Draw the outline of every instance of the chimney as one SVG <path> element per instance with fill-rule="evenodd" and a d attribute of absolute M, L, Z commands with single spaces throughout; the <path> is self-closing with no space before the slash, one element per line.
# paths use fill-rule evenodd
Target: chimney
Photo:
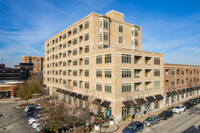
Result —
<path fill-rule="evenodd" d="M 124 22 L 124 14 L 113 10 L 109 11 L 107 14 L 106 12 L 106 16 L 111 17 L 109 18 L 113 19 Z"/>

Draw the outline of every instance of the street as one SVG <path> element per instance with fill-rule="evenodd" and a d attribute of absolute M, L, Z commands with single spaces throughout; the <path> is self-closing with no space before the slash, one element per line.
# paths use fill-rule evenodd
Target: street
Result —
<path fill-rule="evenodd" d="M 190 109 L 185 111 L 180 114 L 174 114 L 174 117 L 172 118 L 167 119 L 169 120 L 164 120 L 160 121 L 160 123 L 151 127 L 145 127 L 145 130 L 144 128 L 143 133 L 177 133 L 200 133 L 200 105 L 196 105 L 195 107 L 190 108 Z"/>
<path fill-rule="evenodd" d="M 36 131 L 29 125 L 27 120 L 28 120 L 25 115 L 25 111 L 24 113 L 23 109 L 18 109 L 16 108 L 17 104 L 18 103 L 15 102 L 11 103 L 0 103 L 0 133 L 35 133 Z"/>

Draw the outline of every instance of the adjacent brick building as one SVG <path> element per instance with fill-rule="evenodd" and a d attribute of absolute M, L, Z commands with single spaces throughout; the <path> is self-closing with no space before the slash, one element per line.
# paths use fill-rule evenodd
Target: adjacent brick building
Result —
<path fill-rule="evenodd" d="M 164 55 L 162 54 L 144 51 L 142 50 L 141 33 L 142 29 L 138 26 L 124 22 L 124 14 L 115 11 L 111 11 L 104 15 L 92 13 L 54 36 L 49 39 L 45 42 L 45 55 L 44 80 L 45 85 L 51 95 L 58 93 L 60 99 L 64 99 L 67 102 L 76 106 L 83 106 L 89 102 L 92 101 L 90 106 L 95 114 L 101 113 L 106 117 L 113 114 L 118 121 L 122 118 L 127 118 L 134 113 L 139 115 L 159 108 L 164 106 Z"/>
<path fill-rule="evenodd" d="M 22 63 L 33 63 L 34 64 L 33 67 L 33 71 L 34 73 L 37 72 L 43 71 L 43 67 L 44 57 L 38 56 L 23 56 L 22 59 Z"/>

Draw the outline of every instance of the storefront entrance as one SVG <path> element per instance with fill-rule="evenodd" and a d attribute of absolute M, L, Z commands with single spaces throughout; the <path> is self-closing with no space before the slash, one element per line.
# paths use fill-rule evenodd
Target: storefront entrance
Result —
<path fill-rule="evenodd" d="M 9 98 L 11 98 L 11 91 L 0 91 L 0 99 Z"/>

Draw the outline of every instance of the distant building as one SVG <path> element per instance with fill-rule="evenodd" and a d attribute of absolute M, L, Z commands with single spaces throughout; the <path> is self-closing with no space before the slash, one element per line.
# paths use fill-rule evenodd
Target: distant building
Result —
<path fill-rule="evenodd" d="M 22 59 L 22 63 L 33 63 L 34 64 L 33 67 L 33 71 L 34 73 L 37 72 L 43 71 L 43 67 L 44 57 L 38 56 L 23 56 Z"/>

